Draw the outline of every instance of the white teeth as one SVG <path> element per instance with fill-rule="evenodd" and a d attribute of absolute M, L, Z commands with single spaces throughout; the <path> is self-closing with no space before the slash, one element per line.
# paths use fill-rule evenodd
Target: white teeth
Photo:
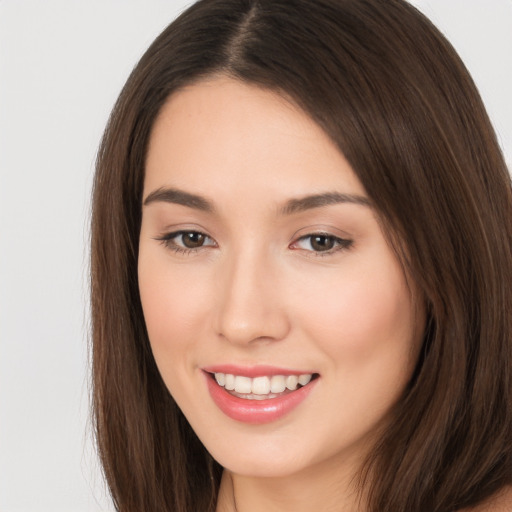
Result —
<path fill-rule="evenodd" d="M 269 393 L 271 389 L 271 383 L 269 378 L 264 376 L 265 377 L 257 377 L 252 380 L 252 394 L 264 395 Z"/>
<path fill-rule="evenodd" d="M 270 380 L 270 389 L 272 393 L 279 393 L 283 392 L 286 388 L 285 377 L 280 375 L 274 375 Z"/>
<path fill-rule="evenodd" d="M 235 376 L 231 374 L 225 374 L 225 389 L 230 390 L 234 390 L 235 388 Z"/>
<path fill-rule="evenodd" d="M 298 381 L 300 385 L 304 386 L 309 383 L 312 377 L 312 375 L 310 374 L 303 374 L 299 376 Z"/>
<path fill-rule="evenodd" d="M 295 375 L 290 375 L 286 377 L 286 385 L 287 389 L 292 390 L 292 391 L 296 389 L 298 384 L 298 377 Z"/>
<path fill-rule="evenodd" d="M 251 393 L 252 387 L 252 379 L 248 377 L 240 376 L 235 376 L 235 385 L 234 389 L 237 393 L 246 394 Z"/>
<path fill-rule="evenodd" d="M 217 372 L 214 376 L 219 386 L 223 387 L 227 390 L 246 395 L 265 395 L 282 393 L 286 390 L 295 391 L 299 385 L 304 386 L 308 384 L 312 378 L 312 374 L 290 375 L 285 376 L 281 375 L 267 376 L 261 376 L 253 378 Z"/>

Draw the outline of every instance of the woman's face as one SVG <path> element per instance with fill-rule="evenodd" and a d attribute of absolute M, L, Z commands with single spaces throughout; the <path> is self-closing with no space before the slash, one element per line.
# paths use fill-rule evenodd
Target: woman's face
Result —
<path fill-rule="evenodd" d="M 206 448 L 225 467 L 240 475 L 283 476 L 361 459 L 381 421 L 403 391 L 413 372 L 423 331 L 423 313 L 395 255 L 387 243 L 370 202 L 348 162 L 322 130 L 306 114 L 275 93 L 226 78 L 216 78 L 190 86 L 173 95 L 164 106 L 152 130 L 146 166 L 138 274 L 144 316 L 155 360 L 167 387 Z"/>

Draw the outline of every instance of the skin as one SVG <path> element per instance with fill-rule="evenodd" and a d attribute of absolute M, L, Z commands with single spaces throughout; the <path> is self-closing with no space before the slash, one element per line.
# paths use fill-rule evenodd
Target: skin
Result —
<path fill-rule="evenodd" d="M 305 113 L 278 94 L 221 76 L 184 88 L 169 98 L 153 127 L 146 164 L 144 198 L 152 197 L 143 207 L 139 259 L 139 285 L 145 319 L 154 356 L 165 383 L 204 445 L 225 469 L 217 510 L 225 512 L 235 510 L 234 496 L 239 512 L 258 511 L 365 510 L 358 505 L 353 479 L 392 407 L 400 397 L 413 373 L 424 327 L 423 307 L 386 239 L 365 191 L 346 159 L 323 131 Z M 312 391 L 298 407 L 276 421 L 260 425 L 242 423 L 226 416 L 210 398 L 202 368 L 213 364 L 270 365 L 320 374 Z M 364 198 L 358 202 L 342 202 L 292 212 L 284 211 L 291 200 L 322 193 L 338 193 Z M 198 207 L 198 203 L 180 204 L 154 196 L 161 188 L 173 188 L 203 197 L 212 207 L 210 212 Z M 205 234 L 203 245 L 183 253 L 183 236 L 169 236 L 179 230 Z M 333 248 L 320 252 L 309 235 L 320 233 Z"/>

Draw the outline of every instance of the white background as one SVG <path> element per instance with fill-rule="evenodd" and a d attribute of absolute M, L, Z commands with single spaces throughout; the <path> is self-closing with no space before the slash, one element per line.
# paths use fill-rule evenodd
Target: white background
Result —
<path fill-rule="evenodd" d="M 112 511 L 94 453 L 88 421 L 87 279 L 89 195 L 97 146 L 111 107 L 130 71 L 149 43 L 189 2 L 182 0 L 0 0 L 0 512 Z M 441 28 L 458 50 L 475 79 L 494 122 L 509 164 L 512 158 L 512 0 L 417 0 L 413 1 Z"/>

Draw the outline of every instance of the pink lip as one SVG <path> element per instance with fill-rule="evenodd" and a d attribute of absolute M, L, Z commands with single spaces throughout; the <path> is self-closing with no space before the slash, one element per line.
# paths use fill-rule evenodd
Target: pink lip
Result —
<path fill-rule="evenodd" d="M 260 376 L 268 376 L 281 375 L 285 376 L 292 375 L 298 375 L 312 373 L 311 371 L 301 371 L 275 367 L 275 366 L 262 365 L 250 366 L 240 366 L 229 364 L 219 365 L 203 367 L 203 371 L 210 373 L 219 373 L 230 374 L 249 377 L 252 378 Z"/>
<path fill-rule="evenodd" d="M 209 392 L 214 402 L 224 414 L 233 419 L 244 423 L 253 424 L 263 424 L 278 420 L 290 412 L 301 404 L 305 400 L 317 383 L 318 379 L 313 380 L 307 385 L 277 398 L 261 400 L 252 400 L 240 398 L 232 395 L 222 387 L 218 385 L 211 375 L 205 371 L 204 373 Z M 296 372 L 281 373 L 277 371 L 270 373 L 261 373 L 260 368 L 254 376 L 275 374 L 280 375 L 296 374 Z M 240 368 L 232 374 L 248 376 L 245 372 L 240 373 Z M 221 373 L 230 373 L 228 370 Z"/>

